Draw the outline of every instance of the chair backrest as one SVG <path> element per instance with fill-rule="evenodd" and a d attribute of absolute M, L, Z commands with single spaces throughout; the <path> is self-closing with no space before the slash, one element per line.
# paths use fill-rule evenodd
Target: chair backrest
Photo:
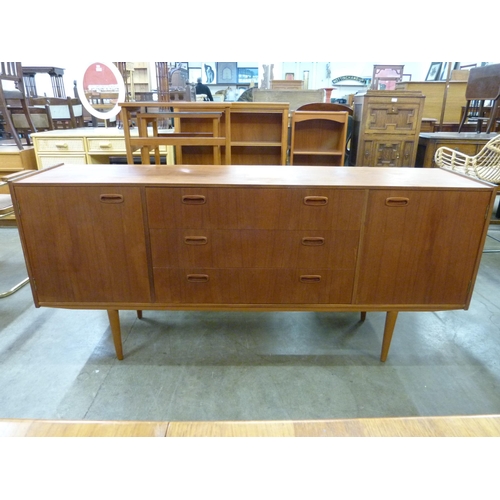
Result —
<path fill-rule="evenodd" d="M 83 126 L 83 106 L 78 98 L 73 98 L 69 97 L 65 98 L 47 97 L 39 98 L 30 98 L 30 104 L 37 106 L 45 105 L 49 107 L 54 128 L 75 128 L 79 126 Z"/>
<path fill-rule="evenodd" d="M 500 63 L 486 66 L 473 68 L 470 71 L 469 77 L 466 89 L 466 100 L 494 100 L 500 98 Z"/>
<path fill-rule="evenodd" d="M 53 130 L 54 126 L 49 107 L 47 106 L 30 106 L 29 111 L 32 121 L 38 131 L 47 130 Z M 31 127 L 30 127 L 26 116 L 23 109 L 15 107 L 17 108 L 10 108 L 11 115 L 14 126 L 18 132 L 32 132 Z"/>
<path fill-rule="evenodd" d="M 3 88 L 2 81 L 10 81 L 15 83 L 15 87 L 18 91 L 22 93 L 22 96 L 24 99 L 25 93 L 23 78 L 22 66 L 20 62 L 0 62 L 0 88 Z"/>

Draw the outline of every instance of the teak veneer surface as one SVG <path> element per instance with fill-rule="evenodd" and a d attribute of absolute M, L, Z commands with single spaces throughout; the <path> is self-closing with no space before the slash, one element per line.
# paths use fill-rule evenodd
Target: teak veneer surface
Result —
<path fill-rule="evenodd" d="M 465 416 L 374 418 L 290 421 L 144 421 L 64 421 L 24 419 L 0 419 L 0 437 L 500 437 L 500 416 L 496 415 Z"/>

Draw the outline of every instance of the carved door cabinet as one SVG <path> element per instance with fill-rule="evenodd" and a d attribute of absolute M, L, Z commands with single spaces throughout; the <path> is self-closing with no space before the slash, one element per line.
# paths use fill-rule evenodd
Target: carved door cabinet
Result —
<path fill-rule="evenodd" d="M 363 319 L 367 311 L 387 312 L 380 360 L 386 360 L 398 312 L 465 309 L 469 306 L 497 187 L 441 169 L 358 167 L 291 167 L 254 165 L 184 166 L 106 166 L 95 170 L 82 165 L 64 165 L 44 169 L 10 183 L 35 306 L 107 310 L 118 359 L 123 359 L 119 310 L 156 310 L 335 311 L 360 311 Z"/>

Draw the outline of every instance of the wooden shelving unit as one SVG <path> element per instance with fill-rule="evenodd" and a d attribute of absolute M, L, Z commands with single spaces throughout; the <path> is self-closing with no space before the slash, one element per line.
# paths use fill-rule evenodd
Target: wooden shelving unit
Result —
<path fill-rule="evenodd" d="M 221 125 L 221 133 L 229 139 L 229 148 L 222 148 L 222 164 L 248 164 L 285 165 L 287 157 L 288 131 L 288 117 L 289 107 L 288 103 L 216 102 L 201 102 L 187 103 L 175 103 L 173 107 L 174 111 L 197 112 L 205 111 L 222 112 Z M 211 151 L 202 146 L 182 146 L 182 153 L 183 163 L 211 163 Z M 195 133 L 210 132 L 209 125 L 200 120 L 196 122 L 175 118 L 175 129 L 184 133 L 190 132 Z"/>
<path fill-rule="evenodd" d="M 236 102 L 230 106 L 231 140 L 231 164 L 252 164 L 285 165 L 287 152 L 288 118 L 289 103 L 258 103 Z"/>
<path fill-rule="evenodd" d="M 295 165 L 340 166 L 344 165 L 348 118 L 348 112 L 295 111 L 292 118 L 292 130 L 290 156 L 290 164 Z"/>

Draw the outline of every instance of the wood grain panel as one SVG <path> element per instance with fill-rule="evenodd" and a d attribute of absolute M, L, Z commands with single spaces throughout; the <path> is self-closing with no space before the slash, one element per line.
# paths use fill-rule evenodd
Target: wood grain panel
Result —
<path fill-rule="evenodd" d="M 16 192 L 21 212 L 21 224 L 25 233 L 30 235 L 26 242 L 37 299 L 42 302 L 95 302 L 106 301 L 129 302 L 147 302 L 151 301 L 145 237 L 140 190 L 136 188 L 124 188 L 115 186 L 101 187 L 48 187 L 44 190 L 22 186 Z M 100 200 L 101 195 L 115 195 L 123 197 L 123 203 L 105 203 Z M 40 225 L 39 220 L 47 221 Z"/>
<path fill-rule="evenodd" d="M 359 270 L 359 287 L 356 302 L 362 304 L 386 303 L 391 304 L 466 304 L 469 283 L 473 279 L 475 266 L 490 197 L 489 193 L 429 190 L 420 192 L 401 190 L 387 191 L 382 190 L 370 192 L 367 219 Z M 408 205 L 387 206 L 387 199 L 408 199 Z M 443 212 L 452 216 L 442 217 Z"/>

